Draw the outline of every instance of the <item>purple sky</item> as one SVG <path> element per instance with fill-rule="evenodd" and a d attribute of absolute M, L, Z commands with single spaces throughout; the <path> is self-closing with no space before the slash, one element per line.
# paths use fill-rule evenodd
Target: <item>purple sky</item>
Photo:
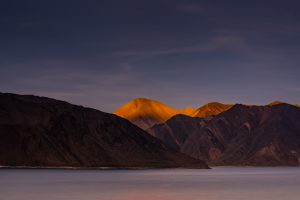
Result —
<path fill-rule="evenodd" d="M 187 106 L 198 107 L 203 104 L 213 101 L 228 103 L 267 104 L 275 99 L 292 103 L 300 103 L 300 2 L 295 0 L 253 1 L 228 0 L 224 1 L 154 0 L 150 1 L 134 0 L 112 0 L 108 1 L 84 0 L 65 1 L 51 0 L 3 0 L 0 7 L 0 91 L 47 96 L 99 109 L 103 111 L 110 112 L 136 97 L 144 97 L 158 100 L 179 109 Z"/>

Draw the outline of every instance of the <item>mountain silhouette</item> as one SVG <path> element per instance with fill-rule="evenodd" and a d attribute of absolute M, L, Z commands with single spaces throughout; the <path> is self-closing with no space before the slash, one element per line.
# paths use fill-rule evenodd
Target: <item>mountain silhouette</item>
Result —
<path fill-rule="evenodd" d="M 0 93 L 0 165 L 5 166 L 63 167 L 67 166 L 74 167 L 180 167 L 207 168 L 207 165 L 201 161 L 177 152 L 168 148 L 159 140 L 153 137 L 128 121 L 115 115 L 102 112 L 94 109 L 77 106 L 65 102 L 43 97 L 39 97 L 30 95 L 20 95 Z"/>

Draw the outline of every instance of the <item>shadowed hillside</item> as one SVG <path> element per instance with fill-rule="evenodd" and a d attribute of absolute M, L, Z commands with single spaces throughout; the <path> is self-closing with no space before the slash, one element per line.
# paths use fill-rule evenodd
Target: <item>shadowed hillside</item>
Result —
<path fill-rule="evenodd" d="M 211 164 L 218 165 L 254 165 L 258 166 L 271 165 L 300 165 L 300 109 L 292 105 L 281 103 L 268 106 L 248 106 L 237 104 L 230 109 L 210 119 L 182 117 L 178 116 L 172 118 L 165 123 L 153 127 L 148 130 L 151 134 L 161 139 L 172 148 L 177 149 L 193 157 L 205 160 Z"/>
<path fill-rule="evenodd" d="M 65 102 L 47 98 L 27 95 L 4 94 L 0 92 L 0 165 L 9 166 L 52 166 L 57 167 L 61 166 L 84 167 L 181 167 L 206 168 L 207 166 L 202 162 L 172 150 L 168 148 L 158 140 L 126 120 L 112 114 L 104 113 L 100 111 L 80 106 L 76 106 Z"/>

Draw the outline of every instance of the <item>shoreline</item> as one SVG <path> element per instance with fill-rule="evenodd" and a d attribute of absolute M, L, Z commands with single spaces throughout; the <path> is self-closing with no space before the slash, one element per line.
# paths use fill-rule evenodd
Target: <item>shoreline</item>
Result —
<path fill-rule="evenodd" d="M 300 168 L 300 166 L 209 166 L 209 168 L 196 168 L 176 167 L 79 167 L 61 166 L 57 167 L 47 166 L 0 166 L 0 170 L 3 169 L 12 169 L 12 170 L 16 169 L 35 170 L 153 170 L 155 169 L 159 170 L 166 169 L 191 169 L 206 170 L 220 168 L 245 168 L 243 169 L 250 168 L 296 168 Z"/>
<path fill-rule="evenodd" d="M 0 170 L 3 169 L 26 169 L 31 170 L 29 169 L 47 170 L 47 169 L 54 170 L 141 170 L 160 169 L 192 169 L 207 170 L 212 169 L 211 167 L 207 168 L 197 168 L 179 167 L 79 167 L 61 166 L 59 167 L 45 166 L 5 166 L 0 166 Z"/>

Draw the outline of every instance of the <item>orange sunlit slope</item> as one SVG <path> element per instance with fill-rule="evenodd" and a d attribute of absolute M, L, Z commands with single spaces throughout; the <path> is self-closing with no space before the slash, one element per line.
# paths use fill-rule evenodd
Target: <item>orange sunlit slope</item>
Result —
<path fill-rule="evenodd" d="M 219 103 L 210 103 L 205 105 L 201 107 L 196 110 L 192 108 L 188 107 L 181 110 L 177 110 L 162 103 L 157 101 L 144 98 L 138 98 L 126 104 L 114 112 L 114 114 L 127 119 L 138 126 L 144 129 L 147 129 L 151 127 L 156 124 L 162 123 L 174 116 L 178 114 L 182 114 L 193 117 L 207 117 L 212 115 L 216 115 L 230 108 L 233 105 L 227 105 Z"/>

